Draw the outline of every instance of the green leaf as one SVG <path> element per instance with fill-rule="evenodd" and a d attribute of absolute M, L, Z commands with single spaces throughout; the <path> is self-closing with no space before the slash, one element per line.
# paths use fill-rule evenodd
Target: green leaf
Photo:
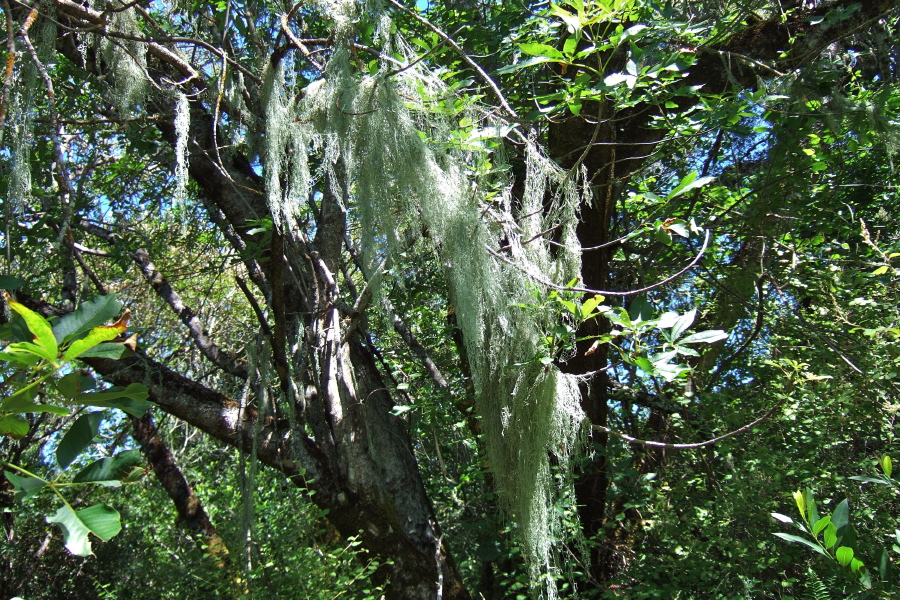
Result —
<path fill-rule="evenodd" d="M 882 582 L 890 582 L 892 574 L 891 569 L 891 564 L 889 552 L 886 548 L 882 548 L 879 557 L 879 577 Z"/>
<path fill-rule="evenodd" d="M 652 319 L 653 313 L 653 307 L 645 294 L 641 294 L 632 300 L 628 308 L 628 312 L 632 322 L 648 321 Z"/>
<path fill-rule="evenodd" d="M 523 43 L 518 45 L 524 54 L 565 62 L 565 56 L 557 49 L 549 45 L 538 43 Z"/>
<path fill-rule="evenodd" d="M 889 478 L 891 477 L 892 469 L 892 460 L 890 456 L 885 454 L 879 459 L 879 463 L 885 475 Z"/>
<path fill-rule="evenodd" d="M 78 511 L 77 515 L 87 528 L 104 542 L 108 541 L 122 530 L 119 513 L 113 508 L 105 504 L 97 504 Z"/>
<path fill-rule="evenodd" d="M 865 568 L 862 562 L 855 558 L 851 562 L 851 571 L 858 574 L 858 581 L 861 586 L 866 589 L 872 589 L 872 583 L 871 578 L 868 572 Z"/>
<path fill-rule="evenodd" d="M 6 470 L 4 473 L 9 482 L 13 484 L 15 497 L 19 502 L 23 502 L 29 499 L 35 495 L 46 485 L 47 481 L 33 477 L 26 477 L 17 475 Z"/>
<path fill-rule="evenodd" d="M 664 378 L 668 382 L 672 382 L 683 374 L 690 372 L 690 369 L 682 365 L 670 364 L 654 364 L 656 374 Z"/>
<path fill-rule="evenodd" d="M 869 476 L 852 476 L 848 479 L 859 481 L 865 483 L 873 483 L 885 485 L 890 485 L 890 483 L 882 478 L 873 477 Z"/>
<path fill-rule="evenodd" d="M 642 370 L 649 375 L 655 374 L 655 368 L 654 364 L 650 362 L 647 358 L 643 357 L 638 357 L 634 359 L 634 364 Z"/>
<path fill-rule="evenodd" d="M 5 412 L 30 413 L 41 413 L 46 412 L 59 415 L 66 415 L 70 412 L 68 408 L 50 404 L 41 404 L 32 402 L 26 395 L 11 397 L 6 400 L 0 408 Z"/>
<path fill-rule="evenodd" d="M 94 379 L 79 372 L 73 372 L 64 376 L 55 382 L 56 389 L 65 399 L 72 399 L 81 394 L 95 387 L 96 383 Z"/>
<path fill-rule="evenodd" d="M 65 470 L 85 448 L 87 448 L 98 433 L 103 417 L 103 412 L 95 412 L 81 415 L 65 434 L 60 442 L 56 452 L 57 461 L 61 469 Z"/>
<path fill-rule="evenodd" d="M 62 317 L 53 327 L 53 333 L 58 343 L 68 340 L 75 339 L 96 327 L 115 319 L 121 311 L 122 306 L 113 293 L 105 296 L 98 296 L 79 305 L 76 310 Z"/>
<path fill-rule="evenodd" d="M 30 427 L 28 420 L 22 414 L 9 414 L 0 416 L 0 436 L 5 435 L 17 440 L 26 436 Z"/>
<path fill-rule="evenodd" d="M 666 227 L 671 231 L 683 238 L 690 238 L 690 233 L 688 229 L 684 224 L 680 223 L 671 223 Z"/>
<path fill-rule="evenodd" d="M 80 356 L 84 353 L 102 343 L 110 341 L 126 331 L 127 326 L 123 319 L 113 325 L 103 325 L 93 328 L 85 337 L 76 340 L 72 342 L 63 355 L 63 362 L 68 362 Z"/>
<path fill-rule="evenodd" d="M 707 330 L 692 334 L 678 341 L 679 344 L 704 343 L 711 344 L 728 338 L 728 334 L 721 330 Z"/>
<path fill-rule="evenodd" d="M 846 528 L 849 522 L 849 504 L 847 498 L 836 506 L 831 516 L 831 523 L 836 529 L 836 533 L 839 538 L 843 537 Z"/>
<path fill-rule="evenodd" d="M 794 522 L 792 518 L 788 516 L 784 515 L 780 513 L 773 513 L 775 512 L 769 514 L 777 520 L 784 523 L 789 524 L 793 524 Z"/>
<path fill-rule="evenodd" d="M 673 327 L 678 321 L 681 317 L 677 312 L 669 311 L 662 314 L 657 320 L 657 328 L 662 329 L 669 329 Z"/>
<path fill-rule="evenodd" d="M 678 340 L 681 336 L 694 322 L 696 315 L 696 309 L 693 309 L 680 316 L 672 326 L 671 336 L 673 340 Z"/>
<path fill-rule="evenodd" d="M 671 200 L 693 189 L 702 187 L 711 182 L 715 178 L 711 177 L 702 177 L 698 178 L 698 174 L 695 172 L 692 173 L 683 178 L 679 183 L 667 196 L 667 200 Z"/>
<path fill-rule="evenodd" d="M 850 563 L 853 558 L 854 553 L 853 549 L 845 546 L 840 546 L 835 552 L 835 556 L 839 564 L 843 567 L 847 567 Z"/>
<path fill-rule="evenodd" d="M 63 505 L 65 506 L 60 507 L 54 515 L 47 518 L 48 523 L 55 523 L 59 525 L 63 533 L 65 546 L 69 552 L 77 556 L 85 557 L 92 554 L 91 548 L 91 544 L 88 538 L 90 531 L 86 525 L 80 520 L 78 516 L 68 504 Z"/>
<path fill-rule="evenodd" d="M 783 533 L 774 533 L 774 535 L 790 542 L 806 545 L 824 556 L 828 556 L 824 549 L 820 545 L 802 537 L 791 534 Z"/>
<path fill-rule="evenodd" d="M 621 83 L 625 83 L 630 90 L 636 85 L 637 77 L 629 74 L 619 72 L 606 76 L 604 79 L 604 84 L 609 87 L 615 87 Z"/>
<path fill-rule="evenodd" d="M 805 521 L 807 520 L 806 511 L 806 497 L 804 492 L 798 490 L 792 493 L 792 497 L 793 497 L 803 520 Z"/>
<path fill-rule="evenodd" d="M 32 311 L 20 303 L 10 300 L 9 305 L 11 309 L 21 316 L 33 336 L 33 344 L 13 344 L 9 346 L 15 346 L 25 349 L 25 347 L 34 347 L 36 353 L 51 362 L 55 362 L 58 352 L 58 346 L 49 323 L 40 315 Z M 8 352 L 11 347 L 7 347 Z"/>
<path fill-rule="evenodd" d="M 825 548 L 830 548 L 836 545 L 838 541 L 837 528 L 830 522 L 826 527 L 823 538 Z"/>
<path fill-rule="evenodd" d="M 128 476 L 134 467 L 142 464 L 139 450 L 131 450 L 120 453 L 114 457 L 107 457 L 96 461 L 87 466 L 73 478 L 73 483 L 101 482 L 110 481 L 119 481 Z"/>
<path fill-rule="evenodd" d="M 588 318 L 603 300 L 603 296 L 599 295 L 595 295 L 583 302 L 581 308 L 581 314 L 583 319 Z"/>
<path fill-rule="evenodd" d="M 19 289 L 25 285 L 26 281 L 16 277 L 7 275 L 0 275 L 0 289 L 9 290 Z"/>
<path fill-rule="evenodd" d="M 90 357 L 116 359 L 125 358 L 131 355 L 132 351 L 125 343 L 113 342 L 99 344 L 91 349 L 85 351 L 80 354 L 79 358 L 88 358 Z"/>
<path fill-rule="evenodd" d="M 813 527 L 813 535 L 818 537 L 818 534 L 824 530 L 831 521 L 831 516 L 827 515 L 818 520 Z"/>
<path fill-rule="evenodd" d="M 138 418 L 144 415 L 148 409 L 153 405 L 145 400 L 149 395 L 147 388 L 143 384 L 133 383 L 124 389 L 118 388 L 102 392 L 80 394 L 73 401 L 79 404 L 108 408 L 118 408 Z"/>
<path fill-rule="evenodd" d="M 653 234 L 656 241 L 667 246 L 672 245 L 672 238 L 670 233 L 663 227 L 661 223 L 656 223 L 658 224 L 654 227 Z"/>

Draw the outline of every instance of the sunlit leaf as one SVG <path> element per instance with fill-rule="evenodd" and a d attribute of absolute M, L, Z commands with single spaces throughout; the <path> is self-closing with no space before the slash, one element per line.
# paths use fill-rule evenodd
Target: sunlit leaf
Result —
<path fill-rule="evenodd" d="M 112 457 L 107 457 L 96 461 L 87 466 L 73 478 L 73 482 L 78 483 L 110 481 L 119 481 L 126 477 L 135 466 L 142 464 L 142 461 L 139 450 L 129 450 Z"/>

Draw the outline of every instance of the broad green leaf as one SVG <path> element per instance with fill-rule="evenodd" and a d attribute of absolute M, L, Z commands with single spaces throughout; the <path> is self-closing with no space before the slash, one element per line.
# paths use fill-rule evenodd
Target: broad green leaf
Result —
<path fill-rule="evenodd" d="M 774 533 L 774 535 L 790 542 L 802 544 L 811 548 L 815 551 L 825 556 L 828 556 L 824 549 L 820 545 L 802 537 L 791 534 L 783 533 Z"/>
<path fill-rule="evenodd" d="M 838 540 L 837 530 L 833 523 L 829 523 L 826 527 L 823 537 L 823 540 L 825 548 L 832 548 L 837 544 Z"/>
<path fill-rule="evenodd" d="M 793 497 L 803 520 L 807 522 L 806 503 L 806 497 L 804 492 L 798 490 L 792 493 L 792 497 Z"/>
<path fill-rule="evenodd" d="M 657 223 L 654 229 L 653 234 L 656 241 L 664 245 L 669 246 L 672 244 L 672 239 L 671 235 L 662 225 L 662 223 Z"/>
<path fill-rule="evenodd" d="M 773 513 L 770 513 L 770 515 L 777 520 L 784 523 L 789 524 L 793 524 L 794 522 L 792 518 L 788 516 L 778 513 Z"/>
<path fill-rule="evenodd" d="M 21 316 L 33 336 L 33 345 L 40 350 L 40 355 L 51 362 L 55 362 L 58 352 L 58 346 L 52 330 L 48 322 L 40 315 L 32 311 L 20 303 L 10 300 L 8 303 L 11 309 Z M 23 347 L 27 344 L 18 344 L 17 346 Z M 7 351 L 11 350 L 8 346 Z"/>
<path fill-rule="evenodd" d="M 572 301 L 561 299 L 556 300 L 565 307 L 569 313 L 578 316 L 579 312 L 578 308 L 574 302 Z"/>
<path fill-rule="evenodd" d="M 34 403 L 29 396 L 23 395 L 8 398 L 0 405 L 0 409 L 4 412 L 29 413 L 41 413 L 46 412 L 59 415 L 66 415 L 70 412 L 68 408 L 49 404 L 44 404 Z"/>
<path fill-rule="evenodd" d="M 658 318 L 657 323 L 657 328 L 662 329 L 669 329 L 673 327 L 678 321 L 681 317 L 677 312 L 669 311 L 664 313 Z M 674 341 L 674 335 L 673 338 Z"/>
<path fill-rule="evenodd" d="M 805 492 L 805 496 L 807 504 L 807 515 L 809 519 L 809 523 L 814 523 L 818 521 L 819 517 L 813 491 L 811 489 L 807 488 Z"/>
<path fill-rule="evenodd" d="M 23 502 L 29 499 L 35 495 L 46 485 L 46 481 L 32 477 L 28 477 L 17 475 L 8 471 L 3 472 L 9 481 L 14 487 L 14 496 L 19 502 Z"/>
<path fill-rule="evenodd" d="M 6 354 L 17 354 L 25 356 L 32 355 L 38 359 L 31 362 L 38 364 L 41 359 L 46 360 L 51 363 L 55 363 L 57 356 L 55 353 L 52 354 L 48 352 L 46 347 L 32 342 L 17 342 L 8 345 L 5 349 Z M 30 329 L 28 334 L 31 335 Z"/>
<path fill-rule="evenodd" d="M 55 523 L 59 525 L 63 533 L 65 546 L 71 553 L 77 556 L 85 557 L 92 554 L 91 548 L 91 544 L 88 538 L 90 531 L 68 504 L 63 505 L 65 506 L 60 507 L 54 515 L 47 518 L 48 523 Z"/>
<path fill-rule="evenodd" d="M 80 394 L 73 401 L 79 404 L 108 408 L 118 408 L 136 417 L 141 417 L 153 405 L 145 400 L 149 395 L 147 388 L 143 384 L 133 383 L 124 389 L 114 389 L 102 392 Z"/>
<path fill-rule="evenodd" d="M 813 535 L 817 537 L 827 526 L 831 521 L 831 516 L 827 515 L 818 520 L 813 527 Z"/>
<path fill-rule="evenodd" d="M 853 549 L 845 546 L 842 546 L 837 548 L 835 552 L 835 557 L 839 563 L 843 567 L 847 567 L 850 563 L 853 558 L 854 553 Z"/>
<path fill-rule="evenodd" d="M 657 354 L 650 357 L 651 362 L 652 362 L 658 366 L 661 364 L 666 364 L 678 355 L 677 351 L 671 350 Z"/>
<path fill-rule="evenodd" d="M 77 515 L 87 528 L 104 542 L 108 541 L 122 530 L 119 513 L 113 508 L 105 504 L 97 504 L 78 511 Z"/>
<path fill-rule="evenodd" d="M 40 362 L 42 357 L 29 352 L 16 351 L 15 347 L 18 346 L 18 344 L 11 344 L 5 348 L 5 352 L 0 352 L 0 360 L 9 363 L 16 368 L 25 367 L 32 367 L 36 365 Z M 10 346 L 13 346 L 14 348 L 10 350 Z"/>
<path fill-rule="evenodd" d="M 519 47 L 523 53 L 534 56 L 565 62 L 565 57 L 562 52 L 552 46 L 539 43 L 524 43 L 519 45 Z"/>
<path fill-rule="evenodd" d="M 58 343 L 76 338 L 98 326 L 102 325 L 115 319 L 121 311 L 122 306 L 113 293 L 105 296 L 98 296 L 79 305 L 76 310 L 62 317 L 53 327 L 53 332 Z"/>
<path fill-rule="evenodd" d="M 85 337 L 73 341 L 66 350 L 63 356 L 63 362 L 68 362 L 80 356 L 87 351 L 104 342 L 108 342 L 126 331 L 127 325 L 124 319 L 113 325 L 104 325 L 93 328 Z"/>
<path fill-rule="evenodd" d="M 621 83 L 625 83 L 629 89 L 632 89 L 635 85 L 637 81 L 637 77 L 626 73 L 617 72 L 607 76 L 604 79 L 604 84 L 609 87 L 615 87 Z"/>
<path fill-rule="evenodd" d="M 28 420 L 20 414 L 8 414 L 0 416 L 0 436 L 5 435 L 17 440 L 22 438 L 28 433 L 30 426 Z"/>
<path fill-rule="evenodd" d="M 632 300 L 628 308 L 629 317 L 631 318 L 632 322 L 648 321 L 652 319 L 653 313 L 653 307 L 645 294 L 641 294 Z"/>
<path fill-rule="evenodd" d="M 603 300 L 603 296 L 599 295 L 595 295 L 583 302 L 581 308 L 581 312 L 582 318 L 588 318 Z"/>
<path fill-rule="evenodd" d="M 890 456 L 885 454 L 879 459 L 879 463 L 885 475 L 889 478 L 891 477 L 892 469 L 892 460 Z"/>
<path fill-rule="evenodd" d="M 574 33 L 582 28 L 582 24 L 577 16 L 556 5 L 551 3 L 550 13 L 555 16 L 559 17 L 567 26 L 570 33 Z"/>
<path fill-rule="evenodd" d="M 73 482 L 78 483 L 112 481 L 119 481 L 128 476 L 134 467 L 141 464 L 140 450 L 129 450 L 112 457 L 107 457 L 96 461 L 87 466 L 73 478 Z"/>
<path fill-rule="evenodd" d="M 655 367 L 653 363 L 644 357 L 638 357 L 634 359 L 634 364 L 644 371 L 644 372 L 652 376 L 655 372 Z"/>
<path fill-rule="evenodd" d="M 662 377 L 668 382 L 672 382 L 683 374 L 690 372 L 689 368 L 680 365 L 672 364 L 654 364 L 656 374 Z"/>
<path fill-rule="evenodd" d="M 90 357 L 116 359 L 125 358 L 131 355 L 132 351 L 125 343 L 111 342 L 106 343 L 102 343 L 92 348 L 81 353 L 79 358 L 88 358 Z"/>
<path fill-rule="evenodd" d="M 683 178 L 679 184 L 667 195 L 667 200 L 671 200 L 693 189 L 702 187 L 711 182 L 715 178 L 711 177 L 698 177 L 697 172 L 692 172 L 692 173 Z"/>
<path fill-rule="evenodd" d="M 857 574 L 859 583 L 864 589 L 872 589 L 872 583 L 870 575 L 868 571 L 859 559 L 854 558 L 851 562 L 851 571 Z"/>
<path fill-rule="evenodd" d="M 673 340 L 678 340 L 681 336 L 694 322 L 696 315 L 696 309 L 693 309 L 680 316 L 672 326 L 671 336 Z"/>
<path fill-rule="evenodd" d="M 647 25 L 640 24 L 629 27 L 625 30 L 619 39 L 619 43 L 621 44 L 631 38 L 639 37 L 640 32 L 647 29 Z"/>
<path fill-rule="evenodd" d="M 81 415 L 64 435 L 57 448 L 56 455 L 57 461 L 61 469 L 65 470 L 84 449 L 88 447 L 98 432 L 103 418 L 103 412 L 94 412 Z"/>
<path fill-rule="evenodd" d="M 0 289 L 11 290 L 18 289 L 25 285 L 26 281 L 16 277 L 8 275 L 0 275 Z"/>
<path fill-rule="evenodd" d="M 879 579 L 884 582 L 890 582 L 892 574 L 890 555 L 886 548 L 883 547 L 879 555 Z"/>
<path fill-rule="evenodd" d="M 847 499 L 845 499 L 836 506 L 831 516 L 831 522 L 835 527 L 839 536 L 843 536 L 844 531 L 842 530 L 849 524 L 849 504 Z"/>
<path fill-rule="evenodd" d="M 96 384 L 95 380 L 91 377 L 76 371 L 68 374 L 59 379 L 55 383 L 58 392 L 66 399 L 71 399 L 94 388 Z"/>
<path fill-rule="evenodd" d="M 692 334 L 678 341 L 679 344 L 704 343 L 711 344 L 728 338 L 728 334 L 721 330 L 707 330 Z"/>
<path fill-rule="evenodd" d="M 677 222 L 675 223 L 671 223 L 667 226 L 669 230 L 675 233 L 683 238 L 690 238 L 690 233 L 686 225 Z"/>

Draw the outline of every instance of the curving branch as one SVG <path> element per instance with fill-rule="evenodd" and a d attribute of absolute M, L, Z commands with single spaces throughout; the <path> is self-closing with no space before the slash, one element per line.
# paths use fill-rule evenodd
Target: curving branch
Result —
<path fill-rule="evenodd" d="M 675 444 L 655 441 L 641 440 L 618 432 L 604 426 L 592 424 L 590 429 L 597 431 L 622 439 L 632 444 L 650 447 L 682 450 L 699 448 L 712 445 L 727 439 L 744 433 L 771 417 L 782 405 L 784 400 L 779 402 L 761 417 L 746 425 L 738 429 L 712 439 L 703 442 L 682 444 Z"/>
<path fill-rule="evenodd" d="M 634 290 L 624 291 L 607 291 L 575 286 L 561 286 L 533 273 L 526 271 L 488 246 L 484 246 L 490 254 L 515 268 L 519 269 L 530 277 L 536 282 L 549 288 L 564 291 L 575 292 L 607 296 L 615 296 L 624 297 L 636 295 L 658 288 L 680 277 L 696 265 L 702 257 L 706 250 L 710 239 L 710 232 L 707 228 L 704 242 L 698 253 L 690 263 L 676 273 L 660 281 L 648 286 Z"/>

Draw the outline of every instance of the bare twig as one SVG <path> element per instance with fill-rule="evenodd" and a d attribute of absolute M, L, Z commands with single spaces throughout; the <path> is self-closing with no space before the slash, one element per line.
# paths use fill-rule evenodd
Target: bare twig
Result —
<path fill-rule="evenodd" d="M 676 279 L 694 267 L 699 261 L 705 252 L 710 239 L 710 231 L 707 230 L 704 242 L 698 253 L 688 265 L 676 273 L 647 287 L 626 291 L 607 291 L 581 287 L 558 285 L 538 275 L 527 271 L 487 245 L 485 247 L 490 254 L 511 266 L 520 270 L 536 282 L 547 287 L 558 290 L 591 294 L 598 294 L 604 296 L 616 296 L 625 297 L 640 294 L 660 287 Z"/>
<path fill-rule="evenodd" d="M 426 19 L 413 11 L 407 8 L 395 0 L 388 0 L 388 3 L 416 20 L 423 25 L 429 28 L 449 46 L 455 50 L 459 55 L 479 76 L 490 88 L 498 100 L 501 106 L 514 121 L 521 121 L 514 109 L 510 106 L 502 92 L 497 85 L 491 78 L 449 35 Z"/>
<path fill-rule="evenodd" d="M 643 446 L 682 450 L 699 448 L 711 445 L 732 437 L 739 435 L 747 431 L 769 418 L 780 408 L 784 400 L 779 402 L 761 417 L 746 425 L 738 429 L 712 439 L 703 442 L 682 444 L 674 444 L 655 441 L 641 440 L 615 431 L 607 427 L 591 424 L 593 430 L 602 432 L 624 440 L 630 443 Z"/>

